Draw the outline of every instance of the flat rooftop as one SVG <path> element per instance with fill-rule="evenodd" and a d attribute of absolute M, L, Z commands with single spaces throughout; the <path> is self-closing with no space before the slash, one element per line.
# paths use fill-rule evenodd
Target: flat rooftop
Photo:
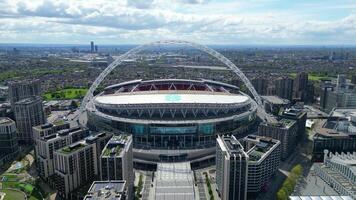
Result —
<path fill-rule="evenodd" d="M 9 118 L 5 117 L 0 117 L 0 125 L 5 125 L 15 122 Z"/>
<path fill-rule="evenodd" d="M 65 154 L 69 154 L 79 150 L 87 146 L 88 144 L 83 141 L 79 141 L 79 142 L 69 145 L 57 150 L 59 152 Z"/>
<path fill-rule="evenodd" d="M 356 113 L 356 108 L 335 108 L 330 114 L 331 118 L 332 117 L 349 118 L 351 114 L 352 115 L 355 115 Z"/>
<path fill-rule="evenodd" d="M 94 181 L 84 199 L 85 200 L 111 200 L 118 199 L 116 200 L 125 199 L 124 194 L 126 182 L 124 181 Z"/>
<path fill-rule="evenodd" d="M 128 140 L 130 136 L 126 135 L 116 135 L 118 136 L 113 136 L 109 141 L 105 147 L 102 152 L 102 156 L 105 157 L 116 157 L 121 155 L 122 150 L 126 147 L 127 143 Z"/>
<path fill-rule="evenodd" d="M 237 104 L 246 103 L 250 97 L 239 94 L 223 93 L 211 93 L 207 92 L 201 93 L 187 93 L 187 91 L 183 91 L 180 93 L 179 91 L 169 92 L 165 91 L 164 93 L 160 92 L 142 92 L 124 93 L 120 93 L 112 95 L 98 96 L 95 98 L 95 102 L 102 104 L 111 104 L 115 105 L 119 104 L 123 105 L 134 104 L 187 104 L 201 103 L 202 104 Z"/>
<path fill-rule="evenodd" d="M 275 122 L 271 122 L 266 125 L 277 127 L 283 128 L 287 128 L 287 129 L 293 126 L 296 122 L 297 121 L 293 120 L 284 118 L 280 120 Z"/>
<path fill-rule="evenodd" d="M 42 98 L 38 96 L 33 96 L 26 98 L 19 101 L 14 104 L 17 105 L 17 104 L 20 105 L 27 104 L 25 105 L 30 104 L 34 102 L 42 100 Z"/>
<path fill-rule="evenodd" d="M 277 96 L 262 96 L 263 99 L 271 103 L 281 105 L 288 104 L 290 103 L 289 100 L 281 98 Z"/>
<path fill-rule="evenodd" d="M 280 143 L 279 141 L 268 137 L 252 135 L 250 135 L 246 137 L 245 136 L 244 141 L 254 143 L 254 146 L 246 151 L 249 156 L 249 160 L 252 161 L 258 161 L 272 149 L 275 145 L 279 145 Z"/>

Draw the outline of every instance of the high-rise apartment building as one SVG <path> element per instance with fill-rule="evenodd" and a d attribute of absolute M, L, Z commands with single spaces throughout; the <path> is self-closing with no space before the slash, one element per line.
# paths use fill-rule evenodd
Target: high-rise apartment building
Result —
<path fill-rule="evenodd" d="M 41 96 L 41 85 L 39 80 L 37 79 L 33 80 L 17 81 L 15 81 L 9 82 L 9 99 L 13 110 L 15 103 L 23 99 L 33 96 Z"/>
<path fill-rule="evenodd" d="M 283 78 L 279 78 L 274 81 L 275 89 L 275 94 L 280 97 L 285 99 L 292 100 L 293 94 L 293 79 L 292 79 L 288 77 L 281 77 Z"/>
<path fill-rule="evenodd" d="M 35 147 L 37 168 L 39 176 L 44 180 L 51 184 L 53 183 L 54 167 L 54 152 L 59 149 L 66 146 L 76 142 L 88 136 L 89 132 L 87 128 L 79 127 L 68 129 L 64 126 L 60 129 L 57 127 L 52 125 L 52 129 L 50 127 L 44 130 L 51 130 L 57 129 L 56 132 L 43 136 L 35 140 Z M 48 127 L 49 125 L 45 125 Z M 41 127 L 36 127 L 39 128 Z"/>
<path fill-rule="evenodd" d="M 18 133 L 18 137 L 19 141 L 25 143 L 29 144 L 33 143 L 33 137 L 32 130 L 33 126 L 37 126 L 46 123 L 46 119 L 44 114 L 42 102 L 42 98 L 38 96 L 33 96 L 21 100 L 15 103 L 14 108 L 14 112 L 16 120 L 16 124 Z"/>
<path fill-rule="evenodd" d="M 268 79 L 263 77 L 257 77 L 253 79 L 251 80 L 253 81 L 251 81 L 255 89 L 259 95 L 267 95 Z"/>
<path fill-rule="evenodd" d="M 64 121 L 60 123 L 48 123 L 36 126 L 35 125 L 32 129 L 33 135 L 34 140 L 39 139 L 46 136 L 54 134 L 58 131 L 61 130 L 65 129 L 69 129 L 70 128 L 70 124 L 68 122 L 64 122 Z"/>
<path fill-rule="evenodd" d="M 276 123 L 269 123 L 265 122 L 260 124 L 258 130 L 258 135 L 263 136 L 269 137 L 280 141 L 281 143 L 281 156 L 282 160 L 286 159 L 291 153 L 295 149 L 297 141 L 298 131 L 297 123 L 295 120 L 287 119 L 283 119 Z"/>
<path fill-rule="evenodd" d="M 19 151 L 17 138 L 15 122 L 9 118 L 0 117 L 0 165 L 5 164 L 3 163 L 7 161 L 14 158 L 18 152 Z"/>
<path fill-rule="evenodd" d="M 60 198 L 68 199 L 73 198 L 78 198 L 76 190 L 90 183 L 94 180 L 99 180 L 100 154 L 104 148 L 106 143 L 109 141 L 113 134 L 106 132 L 99 132 L 101 133 L 96 133 L 84 139 L 77 142 L 61 148 L 55 151 L 54 155 L 55 177 L 55 184 L 59 194 Z"/>
<path fill-rule="evenodd" d="M 249 157 L 241 145 L 234 136 L 220 136 L 217 138 L 216 161 L 216 179 L 217 189 L 220 196 L 222 200 L 246 200 L 247 198 L 248 169 L 248 165 Z"/>
<path fill-rule="evenodd" d="M 57 194 L 60 198 L 65 199 L 74 199 L 75 197 L 74 191 L 80 187 L 85 185 L 95 180 L 98 174 L 98 170 L 97 165 L 98 160 L 96 156 L 97 155 L 97 151 L 95 142 L 88 140 L 83 140 L 65 147 L 59 149 L 54 153 L 55 175 L 55 185 L 58 192 Z"/>
<path fill-rule="evenodd" d="M 336 84 L 337 91 L 343 90 L 348 88 L 346 88 L 347 83 L 347 79 L 345 74 L 338 74 L 337 79 L 337 86 Z"/>
<path fill-rule="evenodd" d="M 280 141 L 267 137 L 253 135 L 249 135 L 243 139 L 242 143 L 246 152 L 249 157 L 248 164 L 248 194 L 254 195 L 261 191 L 262 188 L 267 184 L 270 179 L 275 173 L 280 165 L 281 151 Z"/>
<path fill-rule="evenodd" d="M 127 184 L 128 190 L 128 196 L 132 196 L 133 189 L 134 183 L 133 162 L 132 141 L 132 136 L 128 135 L 121 135 L 117 136 L 113 136 L 109 141 L 103 150 L 100 157 L 100 170 L 101 180 L 105 181 L 108 180 L 125 180 Z"/>
<path fill-rule="evenodd" d="M 304 137 L 306 136 L 306 127 L 305 129 L 307 117 L 307 112 L 302 109 L 294 108 L 296 107 L 292 107 L 287 109 L 280 113 L 280 117 L 282 118 L 294 120 L 297 122 L 298 133 L 297 140 L 299 141 Z"/>
<path fill-rule="evenodd" d="M 216 167 L 216 180 L 218 192 L 222 200 L 223 199 L 254 199 L 256 195 L 260 192 L 279 167 L 281 154 L 280 141 L 267 137 L 253 135 L 249 135 L 241 140 L 242 144 L 233 136 L 219 136 L 217 140 Z"/>
<path fill-rule="evenodd" d="M 294 98 L 300 100 L 304 102 L 306 101 L 307 94 L 308 82 L 308 73 L 304 72 L 299 72 L 301 73 L 298 73 L 294 81 Z"/>

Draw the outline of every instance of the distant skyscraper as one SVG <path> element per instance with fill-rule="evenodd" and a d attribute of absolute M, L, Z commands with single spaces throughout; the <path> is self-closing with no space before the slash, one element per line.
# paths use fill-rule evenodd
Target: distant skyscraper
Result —
<path fill-rule="evenodd" d="M 301 73 L 298 73 L 295 79 L 294 84 L 294 98 L 298 99 L 304 102 L 306 101 L 307 94 L 308 78 L 308 73 L 304 72 L 299 72 Z"/>
<path fill-rule="evenodd" d="M 262 77 L 259 77 L 252 79 L 252 83 L 254 87 L 259 95 L 265 95 L 267 94 L 268 80 L 266 78 Z"/>
<path fill-rule="evenodd" d="M 46 120 L 44 114 L 42 102 L 42 98 L 38 96 L 34 96 L 27 98 L 19 101 L 15 103 L 14 108 L 14 112 L 16 120 L 16 124 L 18 133 L 18 137 L 19 141 L 25 143 L 29 143 L 27 144 L 33 143 L 33 134 L 32 130 L 33 126 L 37 126 L 43 124 L 45 124 Z"/>
<path fill-rule="evenodd" d="M 280 97 L 285 99 L 292 100 L 293 92 L 293 79 L 292 79 L 288 77 L 283 77 L 285 78 L 279 78 L 275 80 L 275 89 L 276 95 Z"/>
<path fill-rule="evenodd" d="M 128 190 L 128 196 L 131 197 L 132 195 L 134 184 L 133 162 L 132 141 L 132 136 L 126 135 L 121 135 L 117 136 L 113 136 L 109 141 L 103 151 L 100 157 L 100 168 L 101 180 L 105 181 L 108 180 L 125 180 L 127 184 Z"/>
<path fill-rule="evenodd" d="M 41 88 L 40 81 L 36 79 L 36 80 L 15 81 L 9 83 L 9 97 L 12 108 L 13 110 L 14 108 L 14 104 L 19 101 L 28 97 L 33 96 L 41 96 Z"/>
<path fill-rule="evenodd" d="M 95 52 L 98 52 L 98 45 L 95 45 L 94 48 L 95 48 Z"/>
<path fill-rule="evenodd" d="M 346 83 L 347 83 L 346 79 L 346 75 L 342 74 L 338 74 L 337 79 L 337 90 L 342 90 L 346 88 Z"/>
<path fill-rule="evenodd" d="M 247 200 L 247 192 L 248 170 L 248 163 L 249 157 L 244 150 L 242 146 L 234 136 L 220 136 L 217 138 L 216 161 L 216 177 L 217 189 L 219 193 L 222 200 Z"/>
<path fill-rule="evenodd" d="M 19 151 L 18 147 L 18 143 L 17 139 L 15 122 L 9 118 L 6 118 L 0 117 L 0 165 L 4 165 L 5 163 L 4 162 L 8 160 L 13 159 Z"/>
<path fill-rule="evenodd" d="M 91 46 L 91 52 L 93 53 L 95 51 L 94 42 L 92 40 L 90 44 Z"/>

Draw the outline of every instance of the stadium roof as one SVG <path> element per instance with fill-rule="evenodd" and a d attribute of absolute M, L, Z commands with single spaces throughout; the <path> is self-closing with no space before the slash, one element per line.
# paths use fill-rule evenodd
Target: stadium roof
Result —
<path fill-rule="evenodd" d="M 169 103 L 175 104 L 179 103 L 180 104 L 192 104 L 196 103 L 207 104 L 238 104 L 247 102 L 249 99 L 249 97 L 241 95 L 221 94 L 209 94 L 205 93 L 199 94 L 195 93 L 191 94 L 187 93 L 145 93 L 140 92 L 138 93 L 123 94 L 100 96 L 96 97 L 95 100 L 97 103 L 106 104 L 171 104 Z"/>

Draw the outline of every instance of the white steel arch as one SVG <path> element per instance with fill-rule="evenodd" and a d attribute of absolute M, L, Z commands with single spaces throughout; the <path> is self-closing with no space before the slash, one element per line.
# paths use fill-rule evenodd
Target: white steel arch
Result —
<path fill-rule="evenodd" d="M 126 59 L 135 54 L 139 53 L 147 47 L 151 46 L 169 44 L 173 44 L 186 45 L 200 50 L 212 56 L 217 59 L 223 63 L 228 67 L 242 80 L 253 96 L 260 109 L 262 108 L 262 102 L 260 97 L 249 80 L 248 79 L 239 68 L 228 59 L 224 56 L 218 52 L 206 46 L 191 42 L 180 40 L 161 40 L 163 41 L 158 41 L 138 46 L 121 55 L 113 62 L 98 76 L 89 89 L 81 104 L 80 113 L 81 115 L 86 109 L 87 103 L 91 101 L 94 92 L 102 81 L 104 80 L 106 76 Z"/>

